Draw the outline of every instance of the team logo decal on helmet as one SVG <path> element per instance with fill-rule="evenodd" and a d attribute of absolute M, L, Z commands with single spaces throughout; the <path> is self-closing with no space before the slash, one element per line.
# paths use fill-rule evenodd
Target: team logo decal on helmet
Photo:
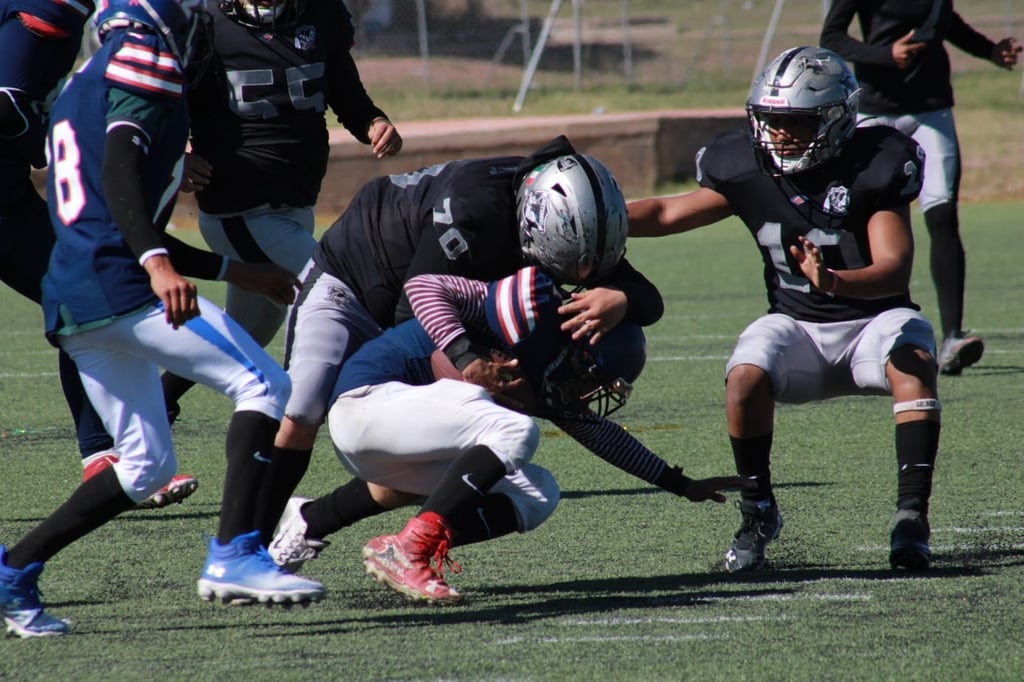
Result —
<path fill-rule="evenodd" d="M 628 227 L 625 201 L 614 177 L 604 164 L 591 156 L 575 154 L 558 157 L 535 168 L 521 183 L 517 192 L 516 203 L 520 242 L 526 260 L 541 267 L 560 283 L 577 285 L 599 281 L 613 271 L 623 257 Z"/>
<path fill-rule="evenodd" d="M 773 175 L 799 173 L 840 155 L 843 146 L 854 134 L 860 90 L 852 71 L 839 55 L 825 48 L 800 47 L 787 50 L 771 62 L 754 80 L 746 106 L 755 148 L 763 171 Z M 807 129 L 798 139 L 782 138 L 775 134 L 788 126 L 800 130 Z"/>

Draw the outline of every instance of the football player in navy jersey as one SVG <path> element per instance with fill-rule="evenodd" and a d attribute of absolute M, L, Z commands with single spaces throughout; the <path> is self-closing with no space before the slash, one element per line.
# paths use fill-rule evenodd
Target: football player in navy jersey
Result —
<path fill-rule="evenodd" d="M 831 3 L 819 37 L 822 46 L 833 50 L 853 65 L 862 91 L 857 124 L 892 126 L 909 135 L 922 146 L 925 153 L 922 189 L 918 201 L 930 239 L 930 268 L 937 295 L 939 318 L 943 340 L 938 357 L 940 373 L 953 376 L 980 360 L 984 349 L 983 339 L 963 330 L 966 258 L 959 230 L 958 203 L 961 157 L 953 113 L 954 102 L 949 55 L 944 47 L 947 41 L 975 57 L 987 60 L 1009 70 L 1017 63 L 1022 48 L 1011 36 L 996 43 L 974 29 L 955 11 L 952 0 L 838 0 Z M 847 31 L 856 15 L 863 35 L 863 41 L 855 39 Z"/>
<path fill-rule="evenodd" d="M 291 385 L 286 374 L 230 317 L 201 297 L 183 274 L 209 279 L 224 278 L 288 303 L 294 298 L 295 276 L 275 265 L 247 265 L 191 247 L 163 233 L 180 181 L 188 129 L 183 77 L 203 26 L 202 0 L 107 0 L 96 19 L 103 46 L 72 78 L 54 105 L 47 145 L 51 162 L 47 202 L 57 239 L 43 284 L 43 311 L 48 338 L 74 359 L 88 394 L 122 457 L 114 464 L 81 483 L 64 504 L 10 548 L 0 545 L 0 609 L 9 630 L 22 637 L 66 634 L 69 624 L 44 612 L 36 585 L 46 561 L 65 547 L 141 501 L 170 480 L 177 465 L 160 389 L 159 367 L 167 367 L 221 390 L 237 404 L 227 432 L 227 470 L 220 522 L 198 584 L 199 596 L 232 601 L 305 602 L 322 598 L 321 585 L 283 572 L 273 563 L 261 542 L 255 509 L 270 450 Z"/>
<path fill-rule="evenodd" d="M 44 200 L 40 197 L 31 180 L 30 167 L 45 168 L 44 141 L 48 119 L 48 109 L 59 88 L 59 81 L 72 69 L 82 38 L 84 25 L 94 8 L 91 0 L 60 2 L 52 0 L 6 0 L 0 4 L 0 279 L 31 300 L 40 303 L 42 278 L 47 268 L 55 237 Z M 86 477 L 101 463 L 117 460 L 113 442 L 85 395 L 77 370 L 65 352 L 59 352 L 59 373 L 63 390 L 74 420 Z M 181 499 L 195 490 L 195 480 L 190 475 L 176 475 L 169 484 L 139 504 L 145 507 L 159 507 Z"/>
<path fill-rule="evenodd" d="M 404 174 L 381 177 L 367 184 L 322 237 L 304 273 L 303 290 L 287 317 L 285 363 L 294 388 L 276 441 L 283 469 L 275 462 L 269 482 L 275 487 L 266 526 L 276 521 L 308 465 L 318 431 L 337 392 L 335 385 L 343 362 L 368 339 L 412 315 L 401 289 L 408 278 L 421 273 L 453 274 L 487 281 L 509 275 L 528 263 L 535 263 L 563 284 L 586 284 L 589 289 L 562 307 L 566 326 L 587 329 L 595 341 L 626 316 L 644 326 L 658 321 L 664 309 L 659 291 L 625 260 L 626 216 L 624 199 L 611 172 L 598 159 L 576 153 L 567 139 L 560 136 L 527 157 L 504 157 L 451 161 Z M 457 369 L 474 357 L 467 346 Z"/>
<path fill-rule="evenodd" d="M 755 79 L 747 104 L 750 126 L 718 137 L 697 153 L 697 176 L 700 188 L 688 194 L 630 202 L 630 236 L 656 236 L 687 231 L 736 215 L 743 221 L 761 251 L 770 311 L 743 330 L 726 368 L 726 407 L 729 432 L 737 472 L 758 482 L 756 489 L 742 493 L 742 523 L 725 557 L 729 571 L 760 569 L 765 563 L 765 548 L 783 526 L 772 486 L 770 464 L 775 404 L 817 401 L 843 395 L 891 394 L 894 401 L 897 472 L 897 511 L 891 535 L 889 560 L 894 569 L 926 570 L 931 560 L 927 514 L 940 428 L 934 331 L 908 294 L 914 249 L 908 208 L 920 189 L 923 155 L 915 141 L 888 127 L 855 128 L 859 85 L 840 56 L 826 49 L 801 47 L 784 51 Z"/>
<path fill-rule="evenodd" d="M 347 130 L 381 159 L 399 153 L 403 141 L 395 126 L 367 94 L 350 51 L 354 40 L 353 20 L 342 0 L 207 0 L 211 22 L 213 57 L 189 93 L 192 149 L 186 164 L 186 189 L 194 189 L 199 208 L 199 229 L 213 252 L 248 262 L 274 262 L 298 275 L 316 246 L 314 208 L 326 169 L 329 151 L 326 112 L 328 106 Z M 284 321 L 285 308 L 269 298 L 228 285 L 225 310 L 263 346 L 270 342 Z M 194 384 L 170 372 L 162 379 L 172 420 L 179 411 L 178 399 Z"/>
<path fill-rule="evenodd" d="M 635 322 L 623 321 L 594 344 L 559 329 L 563 319 L 558 313 L 564 294 L 547 275 L 532 265 L 493 283 L 446 275 L 418 275 L 404 287 L 417 317 L 387 330 L 361 347 L 342 367 L 337 386 L 339 395 L 327 418 L 338 457 L 355 479 L 318 500 L 292 498 L 269 550 L 277 563 L 293 570 L 320 552 L 326 536 L 359 520 L 405 504 L 423 503 L 401 533 L 375 538 L 363 550 L 368 573 L 413 600 L 457 602 L 461 595 L 443 579 L 448 548 L 533 529 L 549 517 L 559 500 L 559 487 L 549 472 L 531 462 L 541 434 L 531 415 L 548 419 L 600 458 L 647 482 L 694 501 L 725 501 L 721 488 L 743 485 L 739 476 L 692 481 L 606 417 L 625 403 L 646 359 L 644 334 Z M 452 363 L 438 371 L 438 347 L 458 361 L 463 339 L 495 358 L 476 358 L 461 374 Z"/>

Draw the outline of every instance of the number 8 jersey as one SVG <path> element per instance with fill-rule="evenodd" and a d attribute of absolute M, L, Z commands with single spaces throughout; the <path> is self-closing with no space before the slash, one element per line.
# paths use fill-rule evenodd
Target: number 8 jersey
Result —
<path fill-rule="evenodd" d="M 833 297 L 811 286 L 788 250 L 802 235 L 821 248 L 826 267 L 836 270 L 858 269 L 871 264 L 867 227 L 869 218 L 877 211 L 897 208 L 914 200 L 920 191 L 923 152 L 911 138 L 889 127 L 858 128 L 838 157 L 803 172 L 776 176 L 763 174 L 753 149 L 747 127 L 721 135 L 697 153 L 697 179 L 700 185 L 722 194 L 756 240 L 761 252 L 770 313 L 783 313 L 801 321 L 828 322 L 861 319 L 892 308 L 905 307 L 919 309 L 911 300 L 909 291 L 896 296 L 873 300 Z"/>
<path fill-rule="evenodd" d="M 182 72 L 177 62 L 153 33 L 114 29 L 97 53 L 73 76 L 53 107 L 47 145 L 50 164 L 47 185 L 48 205 L 57 240 L 43 284 L 43 305 L 47 335 L 69 333 L 103 324 L 156 301 L 148 275 L 124 241 L 102 191 L 106 133 L 116 126 L 127 125 L 136 128 L 138 144 L 146 151 L 141 182 L 149 215 L 159 230 L 165 229 L 181 178 L 188 127 Z"/>

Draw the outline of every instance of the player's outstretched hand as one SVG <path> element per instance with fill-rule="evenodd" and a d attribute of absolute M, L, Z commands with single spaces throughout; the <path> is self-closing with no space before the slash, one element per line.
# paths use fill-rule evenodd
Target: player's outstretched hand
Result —
<path fill-rule="evenodd" d="M 273 263 L 244 263 L 236 261 L 230 261 L 224 276 L 225 280 L 247 291 L 265 295 L 276 302 L 287 305 L 292 303 L 295 298 L 296 291 L 301 290 L 301 283 L 296 276 L 289 271 Z"/>
<path fill-rule="evenodd" d="M 462 372 L 462 378 L 466 381 L 481 386 L 493 395 L 524 387 L 525 381 L 520 372 L 517 359 L 504 357 L 495 354 L 490 361 L 482 358 L 475 360 L 465 367 Z"/>
<path fill-rule="evenodd" d="M 574 292 L 571 296 L 572 300 L 559 307 L 558 313 L 568 318 L 561 325 L 561 331 L 570 332 L 574 341 L 589 335 L 590 344 L 595 344 L 625 317 L 628 305 L 625 293 L 618 289 L 599 287 L 581 292 Z"/>
<path fill-rule="evenodd" d="M 691 480 L 686 489 L 684 496 L 691 501 L 695 502 L 712 501 L 720 503 L 726 502 L 727 497 L 720 491 L 729 490 L 737 490 L 752 489 L 756 486 L 756 482 L 745 477 L 737 476 L 725 476 Z"/>

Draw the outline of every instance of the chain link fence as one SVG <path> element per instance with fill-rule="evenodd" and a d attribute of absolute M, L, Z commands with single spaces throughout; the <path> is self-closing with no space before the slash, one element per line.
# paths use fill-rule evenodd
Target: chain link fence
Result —
<path fill-rule="evenodd" d="M 366 80 L 376 92 L 385 87 L 441 92 L 517 93 L 516 105 L 522 105 L 530 89 L 587 89 L 622 85 L 641 90 L 713 87 L 725 83 L 748 83 L 760 63 L 789 46 L 816 43 L 828 0 L 754 0 L 691 2 L 667 0 L 346 0 L 357 24 L 357 45 L 354 53 Z M 972 0 L 957 7 L 966 21 L 993 39 L 1018 34 L 1024 23 L 1024 9 L 1019 0 Z M 955 71 L 962 72 L 993 68 L 949 46 Z M 857 35 L 856 22 L 850 29 Z"/>

